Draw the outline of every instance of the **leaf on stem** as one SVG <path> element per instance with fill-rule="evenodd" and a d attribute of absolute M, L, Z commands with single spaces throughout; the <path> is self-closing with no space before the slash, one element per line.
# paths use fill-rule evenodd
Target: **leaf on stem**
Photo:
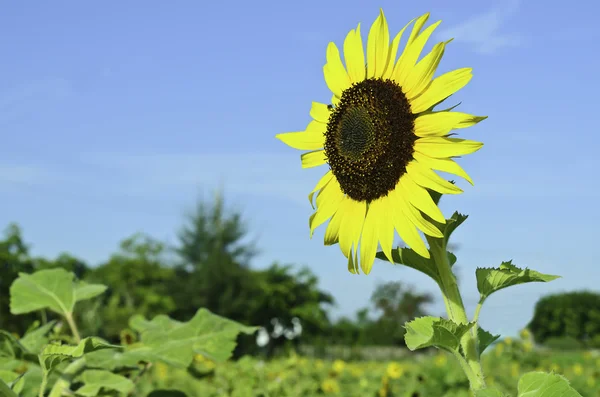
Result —
<path fill-rule="evenodd" d="M 454 323 L 453 321 L 437 317 L 426 316 L 421 317 L 409 322 L 405 326 L 406 330 L 405 339 L 407 347 L 412 351 L 422 348 L 433 346 L 451 351 L 458 351 L 462 336 L 476 323 L 460 324 Z"/>
<path fill-rule="evenodd" d="M 481 302 L 494 292 L 511 286 L 531 282 L 548 282 L 558 278 L 561 276 L 543 274 L 533 270 L 527 269 L 521 269 L 512 264 L 512 261 L 504 262 L 497 268 L 480 268 L 476 269 L 477 286 L 481 296 Z"/>
<path fill-rule="evenodd" d="M 123 376 L 104 370 L 99 370 L 87 369 L 77 380 L 85 384 L 75 391 L 76 394 L 86 397 L 93 397 L 101 395 L 100 391 L 103 391 L 102 395 L 109 391 L 116 391 L 120 395 L 128 395 L 135 387 L 133 381 Z"/>
<path fill-rule="evenodd" d="M 425 258 L 418 254 L 410 248 L 398 248 L 392 251 L 392 258 L 395 264 L 401 264 L 419 271 L 427 275 L 439 284 L 440 282 L 439 274 L 436 266 L 433 260 Z M 383 260 L 387 260 L 383 252 L 377 252 L 376 257 Z"/>
<path fill-rule="evenodd" d="M 518 382 L 518 397 L 583 397 L 571 387 L 568 380 L 562 376 L 554 373 L 534 372 L 530 372 L 523 375 Z"/>
<path fill-rule="evenodd" d="M 82 340 L 77 346 L 67 345 L 50 344 L 45 346 L 44 347 L 39 355 L 39 361 L 44 371 L 48 372 L 64 361 L 81 357 L 87 353 L 103 349 L 116 348 L 121 348 L 121 346 L 108 344 L 100 338 L 93 337 L 89 337 Z"/>
<path fill-rule="evenodd" d="M 478 330 L 479 350 L 479 355 L 481 355 L 485 350 L 488 347 L 501 336 L 499 334 L 495 335 L 493 335 L 487 331 L 486 331 L 480 327 L 478 327 L 477 332 Z"/>
<path fill-rule="evenodd" d="M 245 326 L 239 323 L 214 314 L 203 308 L 198 310 L 194 317 L 187 322 L 178 322 L 165 315 L 158 315 L 150 322 L 140 315 L 134 315 L 130 320 L 130 327 L 141 334 L 141 342 L 128 350 L 127 354 L 139 354 L 140 359 L 155 361 L 159 360 L 176 367 L 187 368 L 193 360 L 194 354 L 201 354 L 214 361 L 225 361 L 230 357 L 236 344 L 236 339 L 239 333 L 253 334 L 259 327 Z"/>
<path fill-rule="evenodd" d="M 34 274 L 20 273 L 18 278 L 12 284 L 10 288 L 10 309 L 12 314 L 22 314 L 44 309 L 48 309 L 59 314 L 64 315 L 72 312 L 76 302 L 94 297 L 104 292 L 106 286 L 98 284 L 87 284 L 80 281 L 74 283 L 74 274 L 61 268 L 36 271 Z"/>

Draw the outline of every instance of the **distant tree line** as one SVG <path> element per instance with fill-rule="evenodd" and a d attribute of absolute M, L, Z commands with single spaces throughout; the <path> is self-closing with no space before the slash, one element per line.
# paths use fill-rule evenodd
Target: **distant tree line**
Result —
<path fill-rule="evenodd" d="M 301 324 L 300 343 L 312 345 L 335 345 L 358 346 L 362 345 L 403 346 L 404 322 L 425 314 L 424 306 L 433 298 L 396 281 L 380 285 L 373 294 L 370 307 L 359 310 L 354 318 L 331 319 L 329 311 L 335 303 L 333 296 L 319 288 L 319 280 L 308 268 L 287 264 L 274 263 L 263 270 L 250 268 L 249 262 L 258 254 L 255 243 L 248 240 L 247 226 L 239 212 L 227 211 L 222 195 L 217 195 L 213 200 L 198 202 L 193 211 L 186 215 L 177 233 L 177 243 L 172 247 L 143 233 L 124 238 L 116 251 L 105 262 L 93 267 L 65 252 L 54 259 L 33 257 L 18 224 L 9 224 L 0 243 L 0 328 L 22 335 L 33 320 L 44 322 L 54 318 L 52 313 L 12 316 L 9 310 L 9 287 L 19 273 L 59 267 L 74 272 L 80 280 L 108 285 L 109 289 L 102 297 L 79 303 L 86 306 L 78 319 L 82 334 L 97 335 L 114 342 L 126 334 L 129 318 L 134 314 L 141 314 L 148 318 L 164 313 L 177 320 L 188 321 L 201 306 L 215 313 L 249 325 L 262 326 L 267 334 L 273 334 L 275 326 L 292 327 L 294 322 Z M 260 353 L 255 341 L 256 336 L 245 336 L 239 343 L 237 354 Z M 290 341 L 280 337 L 277 342 L 283 347 Z"/>

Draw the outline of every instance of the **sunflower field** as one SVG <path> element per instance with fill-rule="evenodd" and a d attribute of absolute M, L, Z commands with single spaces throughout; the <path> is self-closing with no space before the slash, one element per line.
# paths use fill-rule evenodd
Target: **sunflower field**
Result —
<path fill-rule="evenodd" d="M 352 397 L 364 396 L 381 397 L 464 397 L 470 396 L 468 380 L 451 355 L 444 352 L 437 352 L 431 355 L 423 355 L 398 361 L 353 361 L 312 359 L 295 355 L 265 362 L 247 356 L 236 362 L 231 361 L 218 365 L 200 355 L 196 356 L 190 369 L 173 371 L 161 363 L 153 367 L 150 375 L 140 388 L 180 391 L 181 395 L 215 397 L 219 396 L 246 397 L 260 397 L 277 396 L 288 397 L 334 395 Z M 584 396 L 595 397 L 600 395 L 600 353 L 591 351 L 567 353 L 535 350 L 530 342 L 507 338 L 495 346 L 482 360 L 489 384 L 495 386 L 508 395 L 517 396 L 517 382 L 523 373 L 536 370 L 562 374 L 570 380 L 572 386 Z"/>

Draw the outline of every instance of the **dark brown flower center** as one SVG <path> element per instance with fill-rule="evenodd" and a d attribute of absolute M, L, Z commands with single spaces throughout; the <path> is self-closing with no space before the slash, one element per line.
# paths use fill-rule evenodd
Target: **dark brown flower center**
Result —
<path fill-rule="evenodd" d="M 402 175 L 406 172 L 406 165 L 413 159 L 414 145 L 417 138 L 414 132 L 414 119 L 409 102 L 399 86 L 391 80 L 375 79 L 368 79 L 355 84 L 343 92 L 340 101 L 332 110 L 325 135 L 325 151 L 330 168 L 340 184 L 342 192 L 357 201 L 369 202 L 384 196 L 395 188 Z"/>

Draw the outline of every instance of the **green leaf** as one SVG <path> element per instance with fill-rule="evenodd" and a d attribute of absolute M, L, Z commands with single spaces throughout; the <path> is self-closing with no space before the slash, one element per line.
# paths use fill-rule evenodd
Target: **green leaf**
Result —
<path fill-rule="evenodd" d="M 3 380 L 0 380 L 0 396 L 5 397 L 19 397 Z"/>
<path fill-rule="evenodd" d="M 25 374 L 19 374 L 17 378 L 14 379 L 10 382 L 9 387 L 16 393 L 20 395 L 22 393 L 25 383 L 26 377 L 25 379 Z"/>
<path fill-rule="evenodd" d="M 475 393 L 475 397 L 503 397 L 506 395 L 503 393 L 495 388 L 488 388 L 480 390 L 479 390 Z"/>
<path fill-rule="evenodd" d="M 49 339 L 46 335 L 51 331 L 57 321 L 53 320 L 38 328 L 33 330 L 29 330 L 20 340 L 21 344 L 31 352 L 38 354 L 44 345 L 48 343 Z"/>
<path fill-rule="evenodd" d="M 105 369 L 111 371 L 123 368 L 137 368 L 139 361 L 148 361 L 141 356 L 141 355 L 134 352 L 127 352 L 129 351 L 122 352 L 115 350 L 105 349 L 107 350 L 100 350 L 86 354 L 86 363 L 88 367 Z"/>
<path fill-rule="evenodd" d="M 252 334 L 259 328 L 246 326 L 214 314 L 203 308 L 198 310 L 194 317 L 185 323 L 172 320 L 168 316 L 162 315 L 157 316 L 150 322 L 140 315 L 133 316 L 130 320 L 130 327 L 141 334 L 141 342 L 139 347 L 134 347 L 127 352 L 150 356 L 154 360 L 160 360 L 175 367 L 186 368 L 191 364 L 194 354 L 199 353 L 215 361 L 224 361 L 229 358 L 236 344 L 237 335 L 241 333 Z"/>
<path fill-rule="evenodd" d="M 475 323 L 461 324 L 457 324 L 449 320 L 437 317 L 426 316 L 421 317 L 405 324 L 406 331 L 405 338 L 407 347 L 412 351 L 422 348 L 433 346 L 445 349 L 451 351 L 457 351 L 460 345 L 460 341 L 462 337 Z"/>
<path fill-rule="evenodd" d="M 84 284 L 74 282 L 74 274 L 62 268 L 57 268 L 38 271 L 32 274 L 20 273 L 18 278 L 13 282 L 10 288 L 10 309 L 12 314 L 22 314 L 43 309 L 49 309 L 60 314 L 65 314 L 72 313 L 75 303 L 80 300 L 88 299 L 99 294 L 100 286 Z M 104 290 L 107 287 L 101 286 Z"/>
<path fill-rule="evenodd" d="M 518 397 L 583 397 L 571 387 L 568 380 L 562 376 L 554 373 L 534 372 L 529 372 L 522 376 L 518 383 Z"/>
<path fill-rule="evenodd" d="M 115 374 L 109 371 L 103 370 L 87 370 L 77 379 L 85 384 L 83 386 L 76 390 L 75 394 L 87 397 L 94 397 L 100 394 L 100 390 L 107 391 L 116 391 L 123 395 L 129 394 L 135 387 L 134 383 L 129 379 L 123 376 Z"/>
<path fill-rule="evenodd" d="M 488 347 L 501 336 L 499 334 L 493 335 L 487 331 L 486 331 L 480 327 L 478 327 L 479 352 L 480 356 L 485 350 Z"/>
<path fill-rule="evenodd" d="M 76 284 L 74 293 L 76 302 L 87 300 L 93 298 L 102 294 L 107 290 L 107 286 L 102 284 L 88 284 L 83 281 L 80 281 Z"/>
<path fill-rule="evenodd" d="M 452 234 L 468 217 L 468 215 L 461 214 L 457 212 L 454 212 L 450 219 L 447 219 L 443 230 L 445 246 L 447 246 L 449 239 Z"/>
<path fill-rule="evenodd" d="M 35 355 L 30 352 L 25 346 L 10 333 L 4 330 L 0 330 L 0 358 L 6 359 L 29 360 L 35 360 Z"/>
<path fill-rule="evenodd" d="M 40 365 L 44 371 L 50 371 L 63 361 L 81 357 L 87 353 L 102 349 L 117 348 L 121 348 L 121 346 L 113 345 L 107 343 L 99 338 L 93 337 L 89 337 L 82 340 L 77 346 L 52 344 L 44 346 L 39 356 Z"/>
<path fill-rule="evenodd" d="M 558 278 L 561 276 L 550 275 L 544 274 L 528 269 L 523 270 L 513 265 L 511 261 L 504 262 L 497 268 L 480 268 L 476 269 L 477 286 L 481 296 L 481 301 L 485 300 L 488 296 L 497 291 L 511 286 L 531 282 L 547 282 Z"/>
<path fill-rule="evenodd" d="M 438 272 L 436 266 L 432 260 L 425 258 L 418 254 L 410 248 L 398 248 L 392 251 L 392 258 L 394 263 L 407 266 L 426 274 L 439 284 L 440 281 Z M 385 254 L 383 252 L 379 252 L 375 255 L 380 259 L 387 261 Z"/>

